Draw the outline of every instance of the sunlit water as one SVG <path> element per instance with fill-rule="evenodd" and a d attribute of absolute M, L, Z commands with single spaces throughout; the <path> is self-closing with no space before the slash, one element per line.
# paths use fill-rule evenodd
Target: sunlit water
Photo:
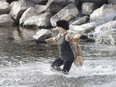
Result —
<path fill-rule="evenodd" d="M 36 33 L 37 30 L 33 30 L 14 28 L 0 28 L 0 77 L 0 87 L 116 87 L 116 67 L 115 52 L 116 54 L 115 46 L 107 46 L 101 45 L 99 46 L 95 44 L 86 43 L 88 44 L 82 46 L 83 51 L 85 60 L 84 64 L 82 67 L 78 67 L 73 64 L 71 69 L 68 75 L 65 75 L 60 72 L 51 71 L 51 69 L 50 65 L 57 55 L 57 51 L 56 48 L 41 45 L 37 46 L 33 45 L 32 38 L 33 40 L 32 36 Z"/>

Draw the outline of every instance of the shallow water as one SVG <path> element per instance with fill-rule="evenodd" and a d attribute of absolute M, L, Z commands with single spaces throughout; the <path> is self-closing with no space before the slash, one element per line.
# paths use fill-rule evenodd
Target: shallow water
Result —
<path fill-rule="evenodd" d="M 68 75 L 63 75 L 62 73 L 58 72 L 54 72 L 50 70 L 50 63 L 46 62 L 38 62 L 25 64 L 18 66 L 13 67 L 13 66 L 4 67 L 0 67 L 0 83 L 1 87 L 91 87 L 89 86 L 96 87 L 114 87 L 116 86 L 115 81 L 116 83 L 116 66 L 115 68 L 116 62 L 105 60 L 86 60 L 84 66 L 82 67 L 77 67 L 74 65 L 73 65 L 71 70 Z"/>
<path fill-rule="evenodd" d="M 73 64 L 71 69 L 68 75 L 64 75 L 60 72 L 54 72 L 50 70 L 50 66 L 52 61 L 57 57 L 57 47 L 53 46 L 53 47 L 46 45 L 41 45 L 37 46 L 32 42 L 33 37 L 32 36 L 38 31 L 36 30 L 24 29 L 16 27 L 6 27 L 4 28 L 0 28 L 0 87 L 116 87 L 116 59 L 116 46 L 99 45 L 94 43 L 82 43 L 82 48 L 85 60 L 84 65 L 81 67 L 77 67 Z"/>

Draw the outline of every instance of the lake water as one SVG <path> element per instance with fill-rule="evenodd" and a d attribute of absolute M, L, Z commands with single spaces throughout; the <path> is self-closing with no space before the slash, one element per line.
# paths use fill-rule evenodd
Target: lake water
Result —
<path fill-rule="evenodd" d="M 116 46 L 110 46 L 101 44 L 91 43 L 83 43 L 81 44 L 85 61 L 83 66 L 81 67 L 77 67 L 73 64 L 71 69 L 68 75 L 63 75 L 62 73 L 58 72 L 54 72 L 50 70 L 50 66 L 52 62 L 57 56 L 57 47 L 55 46 L 41 45 L 36 46 L 32 40 L 33 40 L 33 35 L 35 35 L 38 30 L 32 29 L 27 29 L 16 27 L 0 27 L 0 87 L 116 87 Z"/>

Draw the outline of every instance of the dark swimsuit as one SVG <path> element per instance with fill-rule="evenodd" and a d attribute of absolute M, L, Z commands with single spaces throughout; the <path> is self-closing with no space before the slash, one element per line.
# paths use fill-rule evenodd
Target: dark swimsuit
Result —
<path fill-rule="evenodd" d="M 53 68 L 55 66 L 60 67 L 62 65 L 64 65 L 63 70 L 61 71 L 65 72 L 69 72 L 69 71 L 74 60 L 74 54 L 73 53 L 69 42 L 65 40 L 65 37 L 67 33 L 64 34 L 64 35 L 59 38 L 58 42 L 59 54 L 59 58 L 54 61 L 52 65 Z"/>

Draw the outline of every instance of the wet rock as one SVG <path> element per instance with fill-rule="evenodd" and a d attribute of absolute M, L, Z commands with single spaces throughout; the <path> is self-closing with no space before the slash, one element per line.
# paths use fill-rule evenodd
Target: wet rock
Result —
<path fill-rule="evenodd" d="M 46 11 L 46 6 L 44 5 L 36 5 L 33 7 L 31 7 L 26 10 L 22 15 L 20 19 L 20 25 L 24 25 L 23 24 L 27 18 L 28 19 L 30 17 L 42 14 L 43 13 Z"/>
<path fill-rule="evenodd" d="M 50 21 L 52 25 L 52 26 L 56 26 L 56 21 L 62 19 L 69 21 L 75 17 L 79 14 L 79 12 L 75 5 L 73 4 L 71 4 L 67 6 L 61 10 L 50 19 Z"/>
<path fill-rule="evenodd" d="M 101 7 L 95 10 L 90 16 L 90 22 L 96 22 L 98 25 L 103 24 L 107 22 L 112 21 L 116 16 L 116 5 L 110 5 L 112 4 L 106 5 L 106 4 Z"/>
<path fill-rule="evenodd" d="M 81 0 L 79 1 L 86 2 L 93 2 L 97 4 L 98 6 L 102 6 L 103 4 L 107 4 L 108 2 L 108 0 Z"/>
<path fill-rule="evenodd" d="M 43 13 L 47 11 L 46 9 L 46 5 L 35 5 L 34 8 L 36 11 L 37 16 L 38 15 Z"/>
<path fill-rule="evenodd" d="M 0 1 L 0 15 L 3 14 L 8 14 L 10 11 L 10 5 L 8 3 L 4 1 Z"/>
<path fill-rule="evenodd" d="M 82 13 L 85 14 L 90 15 L 97 7 L 95 3 L 91 2 L 86 2 L 82 4 Z"/>
<path fill-rule="evenodd" d="M 62 9 L 65 5 L 63 4 L 62 6 L 62 3 L 56 3 L 55 1 L 51 0 L 49 0 L 47 4 L 46 3 L 46 7 L 48 11 L 56 13 Z"/>
<path fill-rule="evenodd" d="M 80 41 L 83 42 L 95 42 L 95 39 L 91 37 L 90 37 L 87 35 L 81 35 L 80 37 Z"/>
<path fill-rule="evenodd" d="M 7 1 L 5 0 L 0 0 L 3 1 Z"/>
<path fill-rule="evenodd" d="M 80 26 L 86 29 L 85 33 L 87 33 L 93 31 L 97 26 L 95 22 L 90 22 L 92 23 L 86 23 Z"/>
<path fill-rule="evenodd" d="M 111 4 L 116 4 L 116 0 L 108 0 L 108 3 Z"/>
<path fill-rule="evenodd" d="M 12 18 L 9 16 L 11 15 L 5 14 L 1 15 L 0 16 L 0 26 L 12 26 L 13 22 Z"/>
<path fill-rule="evenodd" d="M 116 21 L 111 21 L 107 23 L 106 23 L 95 28 L 95 30 L 94 34 L 96 38 L 96 42 L 99 43 L 105 44 L 114 45 L 116 44 Z"/>
<path fill-rule="evenodd" d="M 51 33 L 50 30 L 44 29 L 39 30 L 36 34 L 36 35 L 33 36 L 34 39 L 36 39 L 40 40 L 45 39 L 51 37 Z"/>
<path fill-rule="evenodd" d="M 89 16 L 84 16 L 71 23 L 71 25 L 80 25 L 86 23 L 88 20 L 89 22 Z"/>
<path fill-rule="evenodd" d="M 47 4 L 46 5 L 47 9 L 51 12 L 52 12 L 56 13 L 62 9 L 66 6 L 70 4 L 71 3 L 75 3 L 75 0 L 48 0 Z"/>
<path fill-rule="evenodd" d="M 82 35 L 88 33 L 92 31 L 96 28 L 96 23 L 94 22 L 90 22 L 92 23 L 88 23 L 80 25 L 70 25 L 70 31 L 72 31 L 78 33 Z"/>
<path fill-rule="evenodd" d="M 50 21 L 50 19 L 52 15 L 50 12 L 45 12 L 45 13 L 38 15 L 30 17 L 24 22 L 24 26 L 27 27 L 42 27 L 46 28 L 51 26 Z"/>
<path fill-rule="evenodd" d="M 35 6 L 36 4 L 28 0 L 18 0 L 19 3 L 21 3 L 21 6 L 27 8 Z"/>
<path fill-rule="evenodd" d="M 38 4 L 44 5 L 49 1 L 47 0 L 27 0 L 25 1 L 30 1 L 35 3 Z"/>
<path fill-rule="evenodd" d="M 23 14 L 20 19 L 20 25 L 24 25 L 23 24 L 26 20 L 27 19 L 30 17 L 37 15 L 36 14 L 36 12 L 34 8 L 32 7 L 31 7 L 27 9 Z"/>
<path fill-rule="evenodd" d="M 19 20 L 23 13 L 26 9 L 33 6 L 34 4 L 28 1 L 22 0 L 18 1 L 16 1 L 11 3 L 11 9 L 10 14 L 13 19 L 16 23 L 19 23 Z"/>

